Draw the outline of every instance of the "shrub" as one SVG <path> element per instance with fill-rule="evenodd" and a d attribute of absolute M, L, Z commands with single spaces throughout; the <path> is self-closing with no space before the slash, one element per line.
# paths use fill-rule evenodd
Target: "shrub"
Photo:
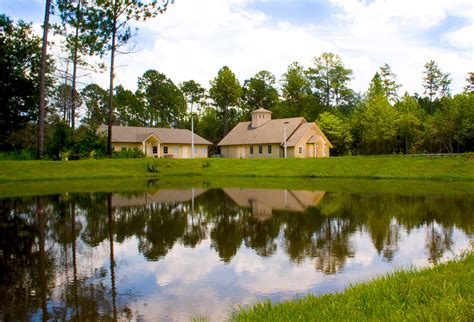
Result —
<path fill-rule="evenodd" d="M 147 164 L 147 168 L 148 172 L 155 173 L 159 173 L 159 166 L 157 162 L 148 162 Z"/>
<path fill-rule="evenodd" d="M 32 160 L 36 159 L 36 155 L 35 151 L 27 149 L 24 150 L 16 151 L 0 152 L 0 159 L 3 160 Z"/>
<path fill-rule="evenodd" d="M 209 168 L 211 164 L 209 160 L 206 160 L 206 161 L 202 163 L 202 168 Z"/>
<path fill-rule="evenodd" d="M 113 152 L 113 158 L 142 158 L 145 156 L 143 152 L 137 148 L 133 148 L 135 149 L 129 149 L 118 151 Z"/>

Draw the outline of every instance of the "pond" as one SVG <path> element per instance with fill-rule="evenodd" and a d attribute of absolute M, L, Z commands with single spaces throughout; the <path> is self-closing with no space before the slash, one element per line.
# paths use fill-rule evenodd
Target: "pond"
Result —
<path fill-rule="evenodd" d="M 425 266 L 448 259 L 469 246 L 474 241 L 474 196 L 470 194 L 418 193 L 331 191 L 309 189 L 215 188 L 200 184 L 193 188 L 179 188 L 152 186 L 144 190 L 115 192 L 65 192 L 42 195 L 4 197 L 0 199 L 0 320 L 95 320 L 103 318 L 121 320 L 186 320 L 203 317 L 213 320 L 224 320 L 239 307 L 265 300 L 280 301 L 298 298 L 310 293 L 319 294 L 341 291 L 348 286 L 401 268 Z"/>

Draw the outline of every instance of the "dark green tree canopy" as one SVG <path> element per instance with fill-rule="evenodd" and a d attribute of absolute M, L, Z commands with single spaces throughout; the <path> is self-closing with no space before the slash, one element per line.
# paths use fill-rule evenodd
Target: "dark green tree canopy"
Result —
<path fill-rule="evenodd" d="M 86 113 L 83 119 L 82 118 L 82 123 L 87 124 L 90 128 L 94 130 L 102 124 L 106 124 L 108 119 L 107 112 L 107 101 L 108 95 L 107 91 L 96 84 L 89 84 L 81 91 L 81 95 L 86 109 Z"/>
<path fill-rule="evenodd" d="M 2 31 L 0 34 L 0 150 L 8 150 L 12 148 L 13 142 L 10 142 L 9 135 L 18 130 L 26 126 L 27 122 L 32 122 L 36 120 L 38 114 L 39 86 L 39 70 L 41 55 L 41 39 L 35 35 L 30 24 L 20 21 L 15 24 L 9 17 L 0 14 L 0 28 Z M 51 80 L 49 76 L 52 68 L 52 62 L 49 60 L 49 66 L 47 70 L 47 84 L 51 85 Z"/>
<path fill-rule="evenodd" d="M 216 77 L 210 83 L 211 87 L 209 91 L 211 98 L 223 117 L 224 124 L 223 125 L 223 133 L 224 137 L 229 132 L 230 114 L 230 109 L 238 107 L 242 93 L 242 89 L 238 80 L 233 72 L 228 66 L 225 66 L 220 69 Z"/>
<path fill-rule="evenodd" d="M 179 87 L 185 97 L 187 103 L 193 107 L 197 104 L 198 111 L 200 111 L 201 107 L 205 102 L 206 94 L 206 90 L 200 84 L 193 80 L 189 80 L 181 83 Z"/>
<path fill-rule="evenodd" d="M 308 77 L 311 82 L 315 94 L 319 96 L 321 100 L 325 105 L 327 110 L 331 104 L 337 107 L 345 101 L 347 96 L 351 94 L 351 92 L 347 86 L 352 74 L 352 70 L 345 67 L 340 56 L 335 54 L 326 52 L 313 59 L 314 67 L 308 68 L 307 73 Z"/>
<path fill-rule="evenodd" d="M 264 108 L 268 110 L 273 110 L 277 103 L 279 98 L 277 89 L 275 88 L 276 80 L 274 75 L 268 71 L 262 70 L 249 79 L 244 82 L 243 91 L 243 96 L 244 102 L 246 109 L 250 112 L 256 109 L 260 108 Z"/>
<path fill-rule="evenodd" d="M 165 75 L 155 70 L 149 70 L 144 73 L 144 75 L 138 79 L 138 92 L 140 97 L 144 103 L 146 113 L 148 117 L 148 126 L 166 126 L 177 127 L 185 115 L 186 111 L 186 102 L 183 94 L 179 88 Z"/>

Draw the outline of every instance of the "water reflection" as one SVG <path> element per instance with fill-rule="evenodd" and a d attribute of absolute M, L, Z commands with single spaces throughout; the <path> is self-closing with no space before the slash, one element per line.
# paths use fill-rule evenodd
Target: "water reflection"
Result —
<path fill-rule="evenodd" d="M 474 219 L 474 198 L 446 196 L 402 196 L 391 194 L 357 194 L 310 191 L 225 188 L 221 189 L 173 189 L 126 193 L 63 194 L 46 197 L 9 198 L 0 200 L 0 269 L 1 283 L 0 320 L 35 320 L 160 319 L 187 319 L 191 316 L 202 315 L 214 318 L 224 318 L 235 304 L 248 304 L 263 298 L 279 300 L 292 298 L 297 294 L 338 291 L 350 284 L 405 265 L 436 263 L 468 244 L 473 237 Z"/>

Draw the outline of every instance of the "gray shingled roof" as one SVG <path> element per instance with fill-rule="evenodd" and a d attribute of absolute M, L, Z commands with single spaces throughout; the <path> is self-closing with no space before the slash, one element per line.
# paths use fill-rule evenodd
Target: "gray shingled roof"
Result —
<path fill-rule="evenodd" d="M 191 144 L 191 131 L 184 129 L 156 128 L 137 127 L 125 126 L 112 126 L 112 142 L 131 142 L 140 143 L 153 134 L 164 144 Z M 212 143 L 194 133 L 194 144 L 212 145 Z M 98 130 L 98 133 L 107 133 L 107 125 L 101 125 Z"/>
<path fill-rule="evenodd" d="M 287 128 L 287 138 L 289 139 L 294 131 L 302 124 L 307 122 L 301 116 L 296 118 L 278 119 L 271 120 L 260 126 L 255 128 L 251 127 L 251 122 L 240 122 L 217 144 L 221 146 L 226 145 L 257 144 L 281 144 L 284 140 L 284 123 L 288 121 Z"/>
<path fill-rule="evenodd" d="M 304 123 L 294 132 L 288 140 L 287 142 L 287 146 L 291 147 L 296 145 L 302 137 L 306 134 L 308 130 L 310 130 L 312 126 L 315 123 Z"/>

